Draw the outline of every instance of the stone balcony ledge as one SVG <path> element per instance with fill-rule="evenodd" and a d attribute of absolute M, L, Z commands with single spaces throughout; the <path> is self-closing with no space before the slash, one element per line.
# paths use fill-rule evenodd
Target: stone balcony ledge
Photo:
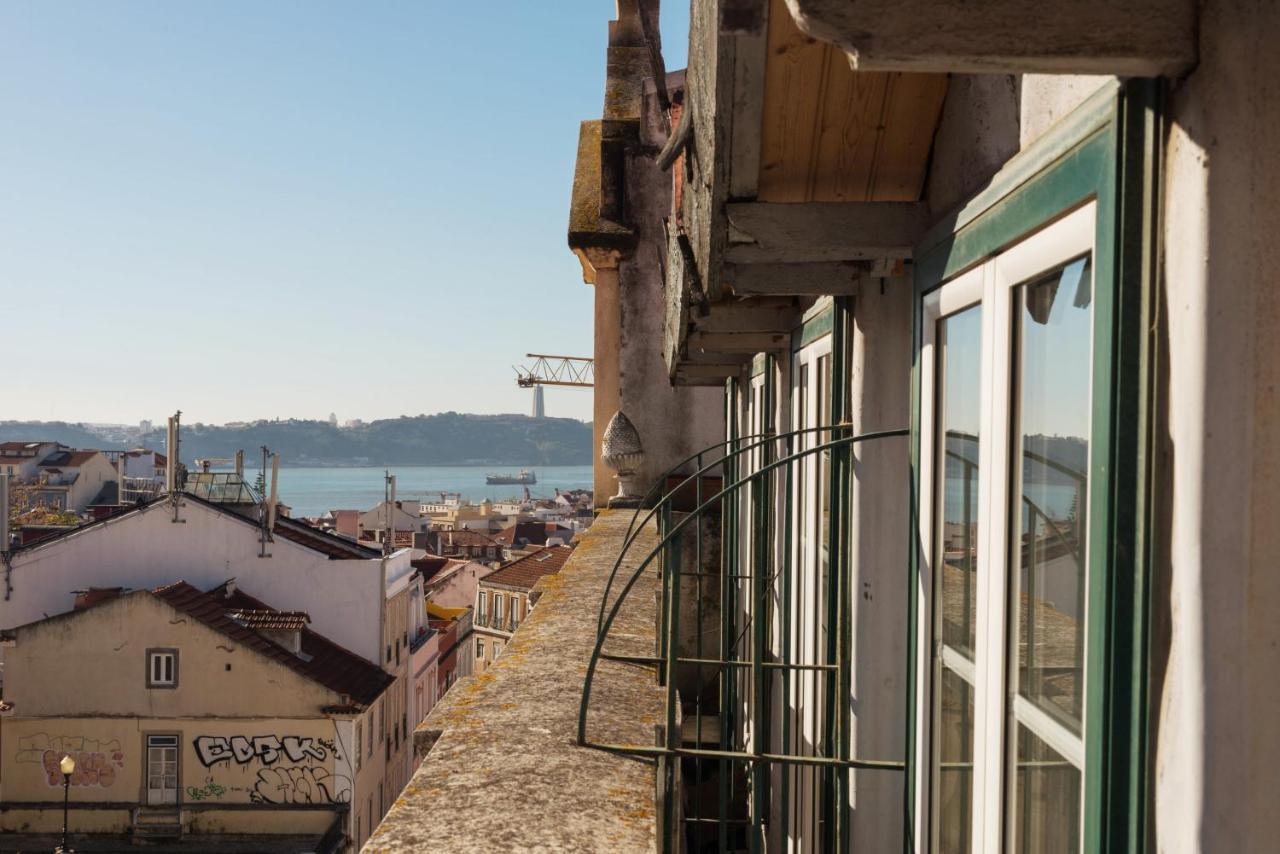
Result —
<path fill-rule="evenodd" d="M 414 742 L 430 752 L 362 851 L 402 852 L 444 849 L 456 852 L 500 851 L 649 852 L 656 849 L 659 817 L 655 802 L 655 765 L 651 762 L 577 746 L 576 735 L 581 688 L 594 642 L 600 598 L 631 519 L 631 511 L 603 512 L 559 573 L 540 581 L 541 598 L 498 658 L 484 673 L 456 683 L 416 731 Z M 661 720 L 662 696 L 651 669 L 607 662 L 597 669 L 588 732 L 598 742 L 653 744 Z M 657 569 L 634 589 L 610 636 L 611 653 L 654 655 Z M 658 542 L 655 529 L 642 532 L 625 573 Z"/>

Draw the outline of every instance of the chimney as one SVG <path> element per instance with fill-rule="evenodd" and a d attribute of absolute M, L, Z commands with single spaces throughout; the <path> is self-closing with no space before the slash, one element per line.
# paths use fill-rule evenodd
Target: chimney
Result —
<path fill-rule="evenodd" d="M 237 476 L 243 481 L 244 465 L 244 452 L 242 448 L 236 452 L 235 459 L 235 471 Z"/>
<path fill-rule="evenodd" d="M 73 610 L 83 610 L 105 601 L 113 599 L 125 592 L 126 588 L 119 587 L 101 588 L 91 587 L 87 590 L 73 591 L 76 595 L 73 606 Z"/>

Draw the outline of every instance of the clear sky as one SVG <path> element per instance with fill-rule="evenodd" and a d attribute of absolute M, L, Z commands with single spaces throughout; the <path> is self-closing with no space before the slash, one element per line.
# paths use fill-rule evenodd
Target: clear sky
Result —
<path fill-rule="evenodd" d="M 528 351 L 591 355 L 591 292 L 564 241 L 578 122 L 601 114 L 607 22 L 616 13 L 613 0 L 300 2 L 79 2 L 0 2 L 0 345 L 5 365 L 0 418 L 132 423 L 184 410 L 184 420 L 210 423 L 280 417 L 376 418 L 443 411 L 528 412 L 531 392 L 516 387 L 511 366 Z M 663 11 L 668 68 L 684 67 L 688 6 L 677 0 Z M 548 388 L 547 414 L 589 418 L 589 391 Z"/>

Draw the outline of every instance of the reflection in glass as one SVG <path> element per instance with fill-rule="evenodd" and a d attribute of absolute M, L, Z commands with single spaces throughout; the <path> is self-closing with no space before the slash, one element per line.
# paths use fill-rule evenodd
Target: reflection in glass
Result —
<path fill-rule="evenodd" d="M 1087 568 L 1086 564 L 1091 358 L 1091 263 L 1085 256 L 1015 290 L 1014 448 L 1022 449 L 1014 461 L 1015 503 L 1011 511 L 1016 533 L 1010 552 L 1011 619 L 1016 619 L 1012 688 L 1047 717 L 1017 713 L 1016 752 L 1019 782 L 1009 790 L 1016 819 L 1015 851 L 1077 851 L 1080 811 L 1079 770 L 1040 741 L 1052 730 L 1057 737 L 1080 740 L 1083 729 L 1084 651 Z"/>
<path fill-rule="evenodd" d="M 981 329 L 981 306 L 975 306 L 939 322 L 939 350 L 942 355 L 940 420 L 945 438 L 943 468 L 945 480 L 942 504 L 942 527 L 939 548 L 942 570 L 939 577 L 943 642 L 973 659 L 976 630 L 976 582 L 978 530 L 978 479 Z"/>
<path fill-rule="evenodd" d="M 1014 850 L 1034 854 L 1066 854 L 1080 850 L 1080 819 L 1081 771 L 1055 751 L 1023 725 L 1018 725 L 1014 736 L 1016 759 L 1014 794 L 1016 805 L 1013 817 Z"/>
<path fill-rule="evenodd" d="M 938 624 L 942 642 L 955 657 L 973 662 L 975 645 L 979 491 L 978 484 L 979 423 L 981 380 L 981 306 L 975 306 L 941 320 L 938 325 L 939 433 L 942 453 L 939 462 L 943 483 L 935 554 Z M 937 838 L 939 852 L 961 854 L 970 850 L 972 829 L 974 708 L 973 704 L 972 667 L 965 668 L 967 676 L 956 672 L 944 661 L 939 666 L 937 701 L 936 793 L 939 822 Z"/>
<path fill-rule="evenodd" d="M 974 706 L 973 687 L 956 673 L 944 667 L 941 672 L 939 704 L 939 748 L 938 792 L 939 816 L 938 851 L 944 854 L 962 854 L 971 850 L 971 816 L 973 800 L 973 730 Z"/>

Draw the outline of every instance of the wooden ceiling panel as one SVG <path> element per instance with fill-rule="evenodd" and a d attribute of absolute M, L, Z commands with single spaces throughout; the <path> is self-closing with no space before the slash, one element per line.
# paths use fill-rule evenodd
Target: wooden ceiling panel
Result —
<path fill-rule="evenodd" d="M 882 136 L 879 146 L 876 172 L 872 186 L 872 201 L 913 201 L 920 200 L 934 136 L 939 122 L 948 79 L 945 75 L 913 73 L 893 73 L 887 75 L 889 91 L 886 96 Z"/>
<path fill-rule="evenodd" d="M 915 201 L 919 198 L 946 87 L 946 75 L 854 72 L 841 48 L 810 38 L 798 30 L 783 0 L 770 0 L 758 199 L 770 202 L 800 202 Z"/>

